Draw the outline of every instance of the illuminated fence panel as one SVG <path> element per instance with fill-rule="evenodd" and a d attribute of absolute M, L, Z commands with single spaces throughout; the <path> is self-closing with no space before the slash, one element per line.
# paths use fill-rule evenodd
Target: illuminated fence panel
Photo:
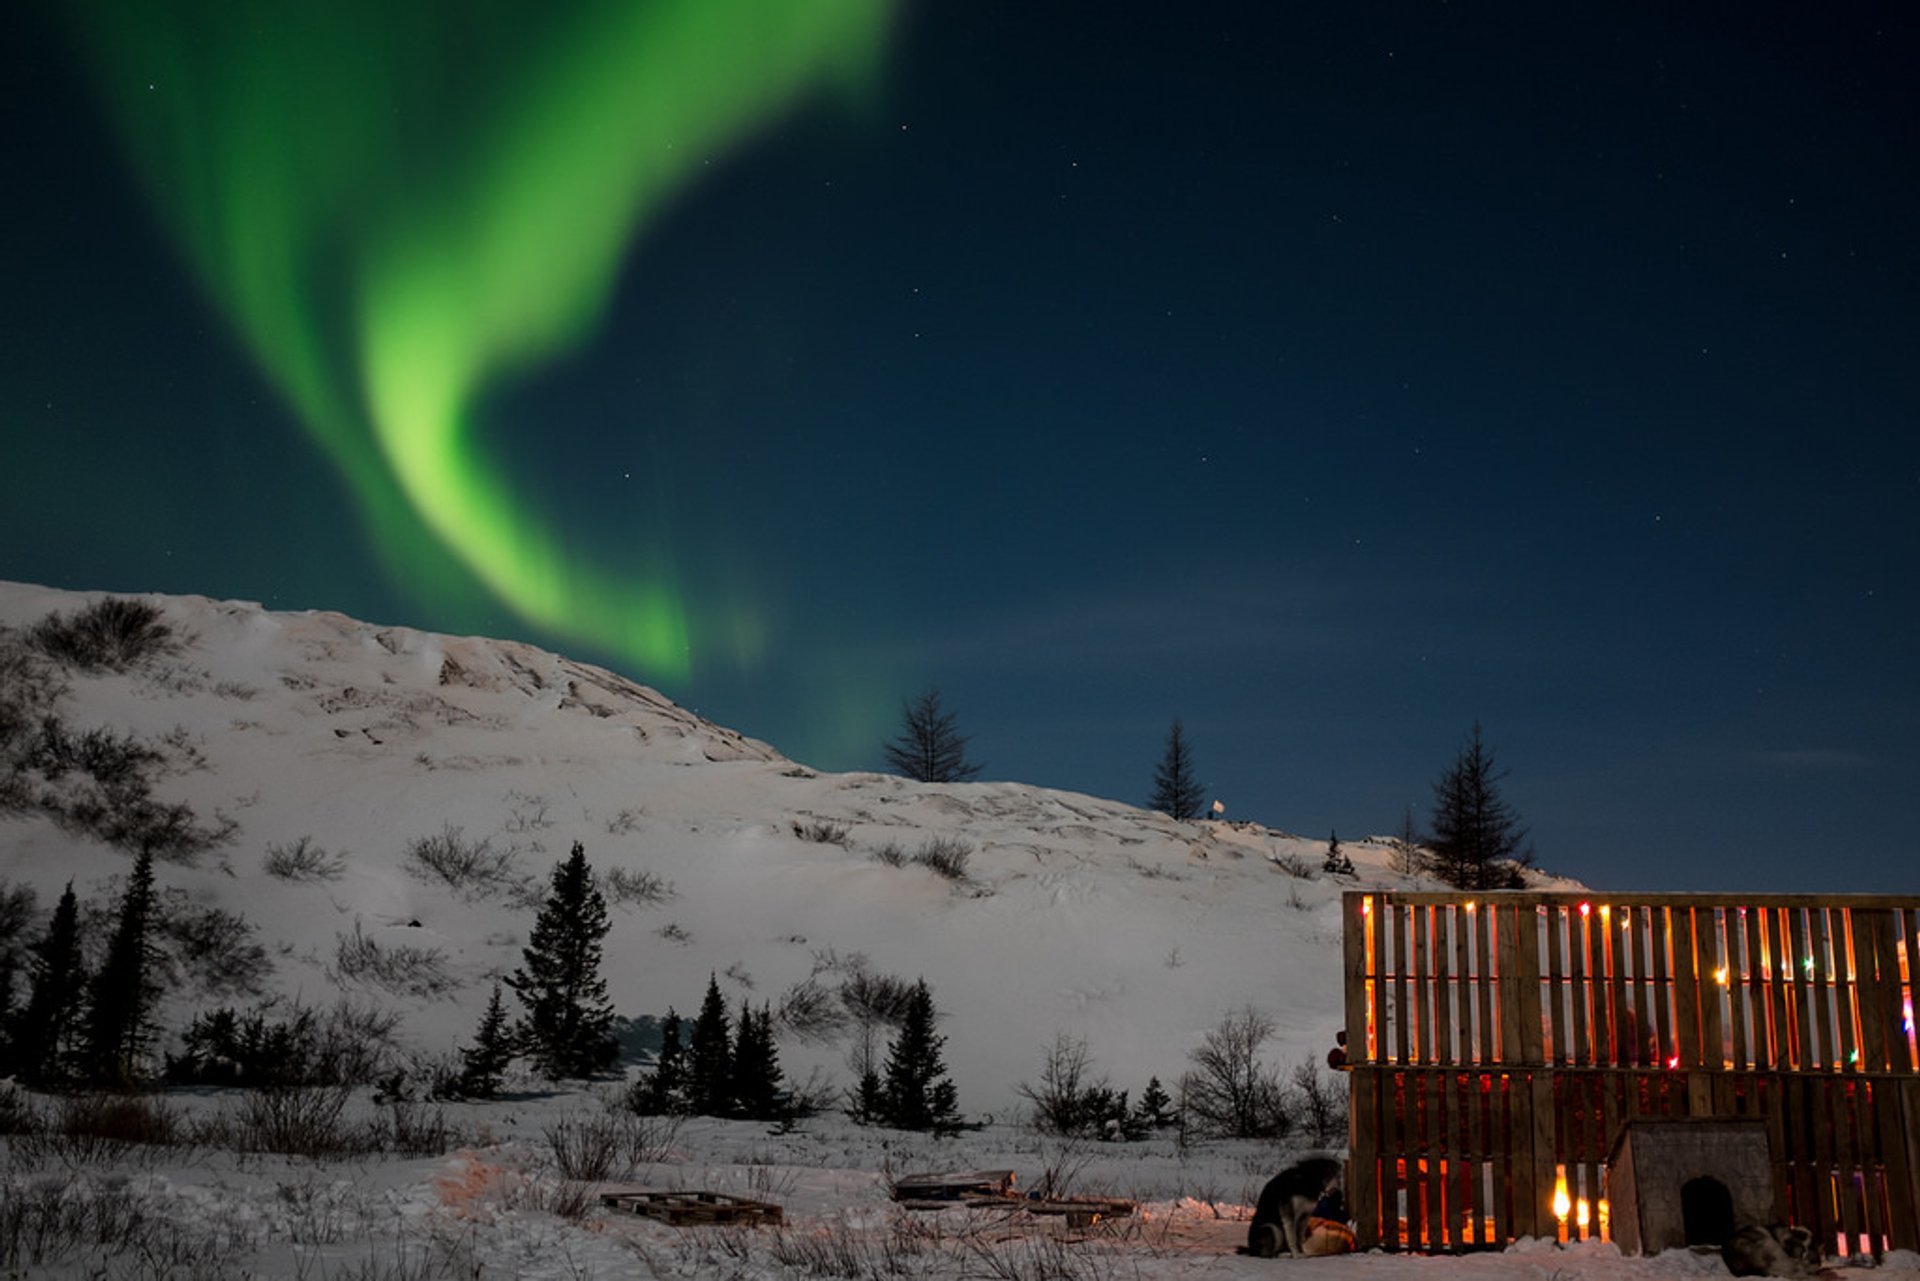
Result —
<path fill-rule="evenodd" d="M 1607 1161 L 1625 1123 L 1639 1118 L 1756 1117 L 1767 1121 L 1781 1219 L 1811 1227 L 1835 1250 L 1920 1249 L 1920 1051 L 1913 1024 L 1912 950 L 1920 943 L 1920 903 L 1870 896 L 1806 897 L 1689 895 L 1395 894 L 1352 891 L 1345 896 L 1347 1027 L 1366 1031 L 1351 1038 L 1352 1144 L 1349 1196 L 1365 1244 L 1427 1250 L 1497 1246 L 1523 1235 L 1608 1236 Z"/>

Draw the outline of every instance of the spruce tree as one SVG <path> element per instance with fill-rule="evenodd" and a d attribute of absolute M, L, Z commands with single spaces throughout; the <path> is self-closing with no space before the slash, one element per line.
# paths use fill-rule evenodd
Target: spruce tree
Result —
<path fill-rule="evenodd" d="M 579 841 L 573 844 L 569 857 L 553 869 L 550 893 L 536 920 L 520 966 L 507 981 L 526 1009 L 517 1033 L 521 1044 L 538 1069 L 551 1078 L 587 1077 L 610 1068 L 619 1054 L 613 1030 L 613 1011 L 601 973 L 602 942 L 611 927 L 605 901 Z"/>
<path fill-rule="evenodd" d="M 1428 842 L 1434 873 L 1456 889 L 1481 890 L 1516 887 L 1519 868 L 1532 862 L 1532 850 L 1524 846 L 1526 831 L 1519 823 L 1516 812 L 1501 798 L 1499 784 L 1507 776 L 1496 767 L 1491 749 L 1483 743 L 1481 726 L 1477 722 L 1455 761 L 1434 785 L 1433 833 Z"/>
<path fill-rule="evenodd" d="M 729 1112 L 732 1099 L 732 1054 L 727 1011 L 715 977 L 710 973 L 710 981 L 690 1037 L 687 1067 L 687 1094 L 689 1111 L 697 1115 L 721 1116 Z"/>
<path fill-rule="evenodd" d="M 72 1065 L 75 1035 L 81 1025 L 82 995 L 88 986 L 79 943 L 77 901 L 70 881 L 56 907 L 45 936 L 33 948 L 29 967 L 31 984 L 26 1004 L 14 1020 L 9 1038 L 10 1073 L 28 1084 L 40 1086 L 60 1083 L 68 1077 Z"/>
<path fill-rule="evenodd" d="M 968 738 L 957 732 L 954 713 L 943 710 L 938 689 L 931 686 L 924 694 L 902 707 L 902 732 L 898 738 L 883 747 L 888 764 L 907 778 L 923 782 L 946 783 L 965 781 L 978 776 L 982 766 L 967 761 L 965 754 Z"/>
<path fill-rule="evenodd" d="M 682 1039 L 682 1019 L 670 1006 L 662 1025 L 662 1042 L 652 1071 L 638 1081 L 632 1095 L 634 1110 L 644 1115 L 675 1115 L 687 1110 L 687 1061 Z"/>
<path fill-rule="evenodd" d="M 1355 874 L 1355 868 L 1349 856 L 1342 850 L 1335 830 L 1330 834 L 1327 853 L 1323 861 L 1323 872 L 1332 875 L 1340 875 L 1351 876 Z"/>
<path fill-rule="evenodd" d="M 1152 1076 L 1137 1105 L 1136 1115 L 1139 1121 L 1151 1129 L 1161 1129 L 1169 1127 L 1177 1121 L 1177 1112 L 1173 1100 L 1157 1077 Z"/>
<path fill-rule="evenodd" d="M 777 1046 L 774 1039 L 770 1007 L 765 1005 L 757 1016 L 743 999 L 734 1045 L 732 1071 L 732 1084 L 735 1109 L 740 1116 L 751 1120 L 774 1121 L 787 1119 L 791 1112 L 791 1100 L 784 1088 L 784 1074 L 779 1063 Z"/>
<path fill-rule="evenodd" d="M 107 953 L 91 985 L 84 1049 L 86 1073 L 95 1083 L 115 1086 L 129 1084 L 138 1079 L 147 1044 L 151 1014 L 159 996 L 157 964 L 152 938 L 153 882 L 151 848 L 143 845 L 129 878 Z"/>
<path fill-rule="evenodd" d="M 461 1087 L 467 1094 L 481 1098 L 492 1098 L 498 1094 L 505 1072 L 515 1055 L 515 1047 L 502 997 L 501 984 L 495 982 L 490 1000 L 476 1033 L 474 1043 L 462 1051 L 463 1065 Z"/>
<path fill-rule="evenodd" d="M 909 1000 L 900 1031 L 889 1047 L 882 1097 L 882 1119 L 893 1128 L 950 1133 L 960 1128 L 956 1089 L 946 1076 L 941 1053 L 946 1039 L 935 1032 L 936 1014 L 928 986 L 923 978 L 918 981 Z"/>
<path fill-rule="evenodd" d="M 1153 792 L 1149 801 L 1149 808 L 1182 820 L 1198 817 L 1203 812 L 1204 788 L 1195 778 L 1192 752 L 1184 733 L 1182 722 L 1176 718 L 1170 729 L 1164 754 L 1155 771 Z"/>

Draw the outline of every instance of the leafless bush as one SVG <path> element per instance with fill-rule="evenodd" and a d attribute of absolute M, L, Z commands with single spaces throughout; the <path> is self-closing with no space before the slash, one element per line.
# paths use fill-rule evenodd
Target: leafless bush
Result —
<path fill-rule="evenodd" d="M 63 1178 L 0 1179 L 0 1272 L 9 1277 L 33 1275 L 138 1276 L 226 1276 L 237 1243 L 229 1237 L 150 1207 L 132 1186 L 89 1177 Z"/>
<path fill-rule="evenodd" d="M 1089 1094 L 1096 1089 L 1106 1094 L 1107 1080 L 1103 1077 L 1096 1082 L 1093 1078 L 1090 1053 L 1086 1041 L 1060 1031 L 1046 1054 L 1038 1084 L 1021 1081 L 1016 1091 L 1033 1105 L 1033 1125 L 1044 1132 L 1060 1135 L 1083 1134 L 1088 1123 L 1087 1104 Z"/>
<path fill-rule="evenodd" d="M 409 843 L 405 855 L 406 869 L 419 879 L 429 882 L 441 881 L 466 900 L 513 894 L 520 891 L 525 878 L 515 869 L 516 849 L 496 849 L 489 838 L 467 839 L 461 827 L 447 823 L 440 833 L 418 838 Z"/>
<path fill-rule="evenodd" d="M 1295 852 L 1272 855 L 1270 861 L 1279 869 L 1295 879 L 1315 880 L 1315 869 L 1304 859 Z"/>
<path fill-rule="evenodd" d="M 1248 1005 L 1225 1018 L 1188 1057 L 1194 1066 L 1179 1080 L 1180 1106 L 1186 1130 L 1197 1137 L 1268 1138 L 1284 1135 L 1292 1127 L 1285 1091 L 1277 1072 L 1260 1064 L 1260 1050 L 1276 1031 L 1271 1016 Z"/>
<path fill-rule="evenodd" d="M 793 820 L 791 826 L 795 836 L 805 841 L 846 846 L 848 838 L 848 830 L 845 826 L 818 819 L 805 820 Z"/>
<path fill-rule="evenodd" d="M 678 893 L 673 883 L 648 870 L 613 866 L 606 872 L 605 883 L 607 895 L 617 906 L 656 906 L 671 901 Z"/>
<path fill-rule="evenodd" d="M 969 845 L 955 838 L 942 836 L 932 838 L 922 844 L 912 855 L 912 862 L 928 868 L 946 879 L 960 881 L 966 879 L 967 865 L 973 851 Z"/>
<path fill-rule="evenodd" d="M 353 1124 L 345 1114 L 352 1090 L 345 1086 L 300 1086 L 252 1091 L 245 1094 L 220 1137 L 235 1150 L 307 1157 L 316 1159 L 361 1156 L 381 1149 L 381 1136 L 375 1127 Z"/>
<path fill-rule="evenodd" d="M 610 1108 L 600 1113 L 565 1117 L 546 1127 L 543 1133 L 555 1170 L 561 1177 L 575 1181 L 596 1182 L 630 1180 L 640 1167 L 664 1158 L 678 1134 L 680 1118 L 672 1116 L 643 1116 L 628 1110 Z"/>
<path fill-rule="evenodd" d="M 872 850 L 873 857 L 887 866 L 896 867 L 904 867 L 907 861 L 907 854 L 897 841 L 887 841 Z"/>
<path fill-rule="evenodd" d="M 779 1029 L 806 1043 L 824 1044 L 834 1041 L 846 1027 L 850 1017 L 847 1009 L 837 995 L 811 977 L 788 988 L 780 997 L 774 1011 L 774 1022 Z"/>
<path fill-rule="evenodd" d="M 148 657 L 177 650 L 179 641 L 157 607 L 144 601 L 108 596 L 87 605 L 69 617 L 55 611 L 28 630 L 29 643 L 56 662 L 85 670 L 123 670 Z"/>
<path fill-rule="evenodd" d="M 335 881 L 344 874 L 346 863 L 344 855 L 330 852 L 316 844 L 310 836 L 303 835 L 289 844 L 268 844 L 262 862 L 263 870 L 275 878 L 292 881 Z"/>
<path fill-rule="evenodd" d="M 454 990 L 460 985 L 449 969 L 442 949 L 401 944 L 384 944 L 366 935 L 357 919 L 350 934 L 337 934 L 333 975 L 337 981 L 374 985 L 400 995 L 435 997 Z"/>
<path fill-rule="evenodd" d="M 274 967 L 265 947 L 255 939 L 256 929 L 244 916 L 217 908 L 200 906 L 186 892 L 169 888 L 161 892 L 155 918 L 159 937 L 157 941 L 176 971 L 194 982 L 201 992 L 215 996 L 258 995 Z"/>
<path fill-rule="evenodd" d="M 1332 1147 L 1344 1143 L 1347 1137 L 1348 1117 L 1347 1093 L 1342 1082 L 1323 1069 L 1309 1056 L 1296 1065 L 1291 1074 L 1292 1111 L 1296 1113 L 1306 1135 L 1317 1147 Z"/>

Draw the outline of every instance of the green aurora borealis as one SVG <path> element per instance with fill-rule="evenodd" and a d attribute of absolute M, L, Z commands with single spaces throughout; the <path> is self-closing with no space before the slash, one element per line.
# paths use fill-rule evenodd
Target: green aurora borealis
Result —
<path fill-rule="evenodd" d="M 164 5 L 86 5 L 80 21 L 99 84 L 157 210 L 208 291 L 356 493 L 386 568 L 411 594 L 450 601 L 484 590 L 538 626 L 632 659 L 653 679 L 684 679 L 705 630 L 752 633 L 752 620 L 699 618 L 676 585 L 672 548 L 657 534 L 611 563 L 582 555 L 474 443 L 488 388 L 557 357 L 591 332 L 618 280 L 623 258 L 654 215 L 686 188 L 701 164 L 823 88 L 857 93 L 872 80 L 888 29 L 890 0 L 778 0 L 746 6 L 690 0 L 566 4 L 341 2 L 310 6 L 194 0 Z"/>

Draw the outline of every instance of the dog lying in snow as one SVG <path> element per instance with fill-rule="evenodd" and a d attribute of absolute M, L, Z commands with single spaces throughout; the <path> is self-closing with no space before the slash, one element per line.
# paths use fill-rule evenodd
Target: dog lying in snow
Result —
<path fill-rule="evenodd" d="M 1339 1196 L 1338 1184 L 1344 1170 L 1339 1162 L 1324 1157 L 1306 1159 L 1282 1171 L 1267 1183 L 1258 1198 L 1244 1253 L 1260 1257 L 1274 1257 L 1284 1252 L 1300 1257 L 1308 1234 L 1307 1222 L 1328 1195 Z M 1344 1219 L 1345 1211 L 1340 1209 L 1337 1217 Z"/>
<path fill-rule="evenodd" d="M 1754 1225 L 1737 1229 L 1722 1248 L 1722 1257 L 1732 1275 L 1799 1278 L 1816 1276 L 1821 1262 L 1820 1251 L 1811 1231 L 1805 1228 L 1776 1225 Z"/>

